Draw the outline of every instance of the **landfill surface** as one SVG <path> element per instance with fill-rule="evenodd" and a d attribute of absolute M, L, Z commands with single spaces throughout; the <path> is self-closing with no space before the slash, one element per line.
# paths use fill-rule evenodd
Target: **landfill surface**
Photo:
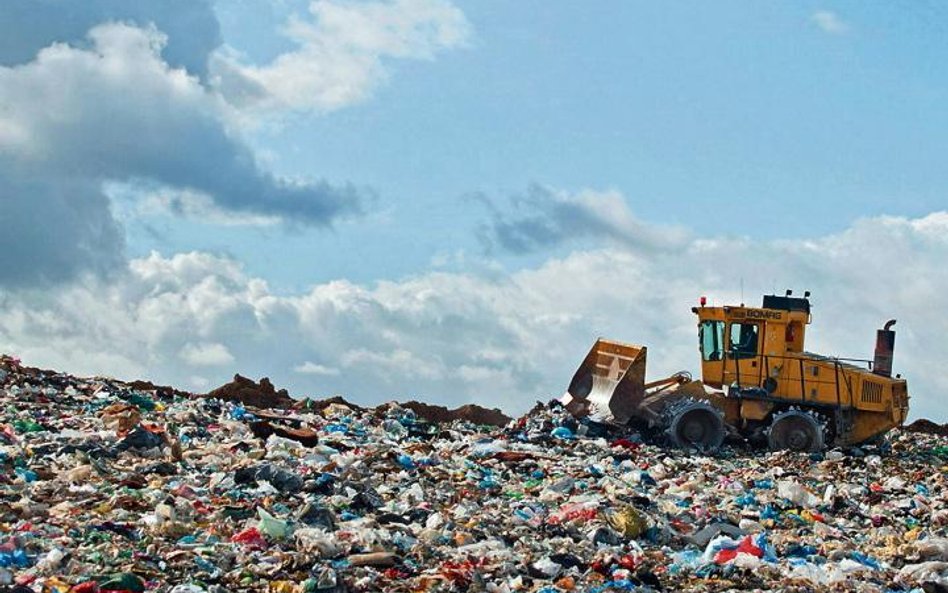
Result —
<path fill-rule="evenodd" d="M 397 403 L 368 409 L 337 400 L 292 402 L 268 383 L 247 380 L 205 397 L 153 385 L 24 369 L 15 358 L 0 357 L 0 591 L 88 593 L 118 591 L 333 593 L 368 591 L 606 592 L 611 591 L 948 591 L 948 507 L 945 488 L 948 439 L 934 430 L 893 432 L 882 445 L 814 454 L 755 452 L 734 444 L 711 456 L 644 443 L 635 433 L 574 419 L 558 404 L 537 405 L 528 415 L 499 427 L 474 423 L 492 414 L 447 413 L 436 423 Z M 249 402 L 262 387 L 280 404 L 263 397 Z"/>

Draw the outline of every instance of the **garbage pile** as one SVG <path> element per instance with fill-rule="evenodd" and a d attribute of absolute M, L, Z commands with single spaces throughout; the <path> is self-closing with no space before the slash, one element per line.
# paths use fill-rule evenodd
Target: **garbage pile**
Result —
<path fill-rule="evenodd" d="M 73 593 L 167 591 L 175 593 L 262 591 L 273 593 L 422 592 L 553 592 L 778 590 L 785 591 L 948 591 L 948 495 L 945 490 L 948 439 L 937 435 L 893 433 L 887 445 L 818 454 L 770 453 L 727 448 L 714 456 L 664 449 L 590 421 L 578 422 L 557 404 L 544 405 L 499 429 L 458 419 L 446 424 L 427 421 L 396 403 L 366 410 L 337 401 L 271 409 L 102 378 L 83 378 L 22 368 L 14 358 L 1 358 L 0 371 L 0 591 Z"/>

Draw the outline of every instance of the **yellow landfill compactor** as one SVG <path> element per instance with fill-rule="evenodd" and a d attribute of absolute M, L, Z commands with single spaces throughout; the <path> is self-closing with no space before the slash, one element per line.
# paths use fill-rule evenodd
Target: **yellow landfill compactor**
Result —
<path fill-rule="evenodd" d="M 808 292 L 801 299 L 788 290 L 786 296 L 764 295 L 762 307 L 728 306 L 707 306 L 704 297 L 692 311 L 696 314 L 703 381 L 692 380 L 688 372 L 651 382 L 645 382 L 646 347 L 598 339 L 581 365 L 561 400 L 572 413 L 604 422 L 624 425 L 635 424 L 664 435 L 674 445 L 705 450 L 717 449 L 729 433 L 775 450 L 819 451 L 826 447 L 854 445 L 877 439 L 905 421 L 908 411 L 907 383 L 898 375 L 891 377 L 894 342 L 893 319 L 877 332 L 874 360 L 846 359 L 819 355 L 804 351 L 806 327 L 812 319 Z"/>

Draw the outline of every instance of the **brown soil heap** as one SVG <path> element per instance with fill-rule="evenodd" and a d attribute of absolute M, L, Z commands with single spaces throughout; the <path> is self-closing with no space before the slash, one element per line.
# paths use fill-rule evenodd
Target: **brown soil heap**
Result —
<path fill-rule="evenodd" d="M 941 425 L 926 419 L 919 419 L 910 424 L 905 426 L 904 430 L 908 432 L 924 433 L 942 436 L 948 436 L 948 424 Z"/>
<path fill-rule="evenodd" d="M 286 389 L 276 390 L 268 377 L 261 378 L 259 384 L 248 378 L 236 374 L 233 381 L 207 393 L 206 397 L 239 402 L 246 406 L 252 406 L 265 409 L 274 408 L 292 408 L 297 402 L 290 397 Z"/>
<path fill-rule="evenodd" d="M 481 425 L 504 426 L 512 420 L 497 408 L 489 409 L 473 404 L 468 404 L 452 410 L 442 406 L 431 405 L 415 401 L 410 401 L 398 404 L 403 407 L 414 411 L 417 416 L 427 421 L 437 423 L 443 423 L 461 420 Z"/>

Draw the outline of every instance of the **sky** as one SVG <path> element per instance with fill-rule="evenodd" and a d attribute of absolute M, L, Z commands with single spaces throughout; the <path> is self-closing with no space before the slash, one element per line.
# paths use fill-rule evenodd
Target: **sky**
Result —
<path fill-rule="evenodd" d="M 448 405 L 475 402 L 517 413 L 561 393 L 596 336 L 649 345 L 649 376 L 699 368 L 693 306 L 702 294 L 715 304 L 758 301 L 763 293 L 811 290 L 815 309 L 807 349 L 831 355 L 871 358 L 876 328 L 898 318 L 895 370 L 908 378 L 914 416 L 948 421 L 947 322 L 939 304 L 948 290 L 948 165 L 948 8 L 932 0 L 900 5 L 858 2 L 523 2 L 427 0 L 155 0 L 144 4 L 115 0 L 5 0 L 0 15 L 0 348 L 32 364 L 77 373 L 143 378 L 204 392 L 236 374 L 269 378 L 298 396 L 341 395 L 366 404 L 411 397 Z"/>

